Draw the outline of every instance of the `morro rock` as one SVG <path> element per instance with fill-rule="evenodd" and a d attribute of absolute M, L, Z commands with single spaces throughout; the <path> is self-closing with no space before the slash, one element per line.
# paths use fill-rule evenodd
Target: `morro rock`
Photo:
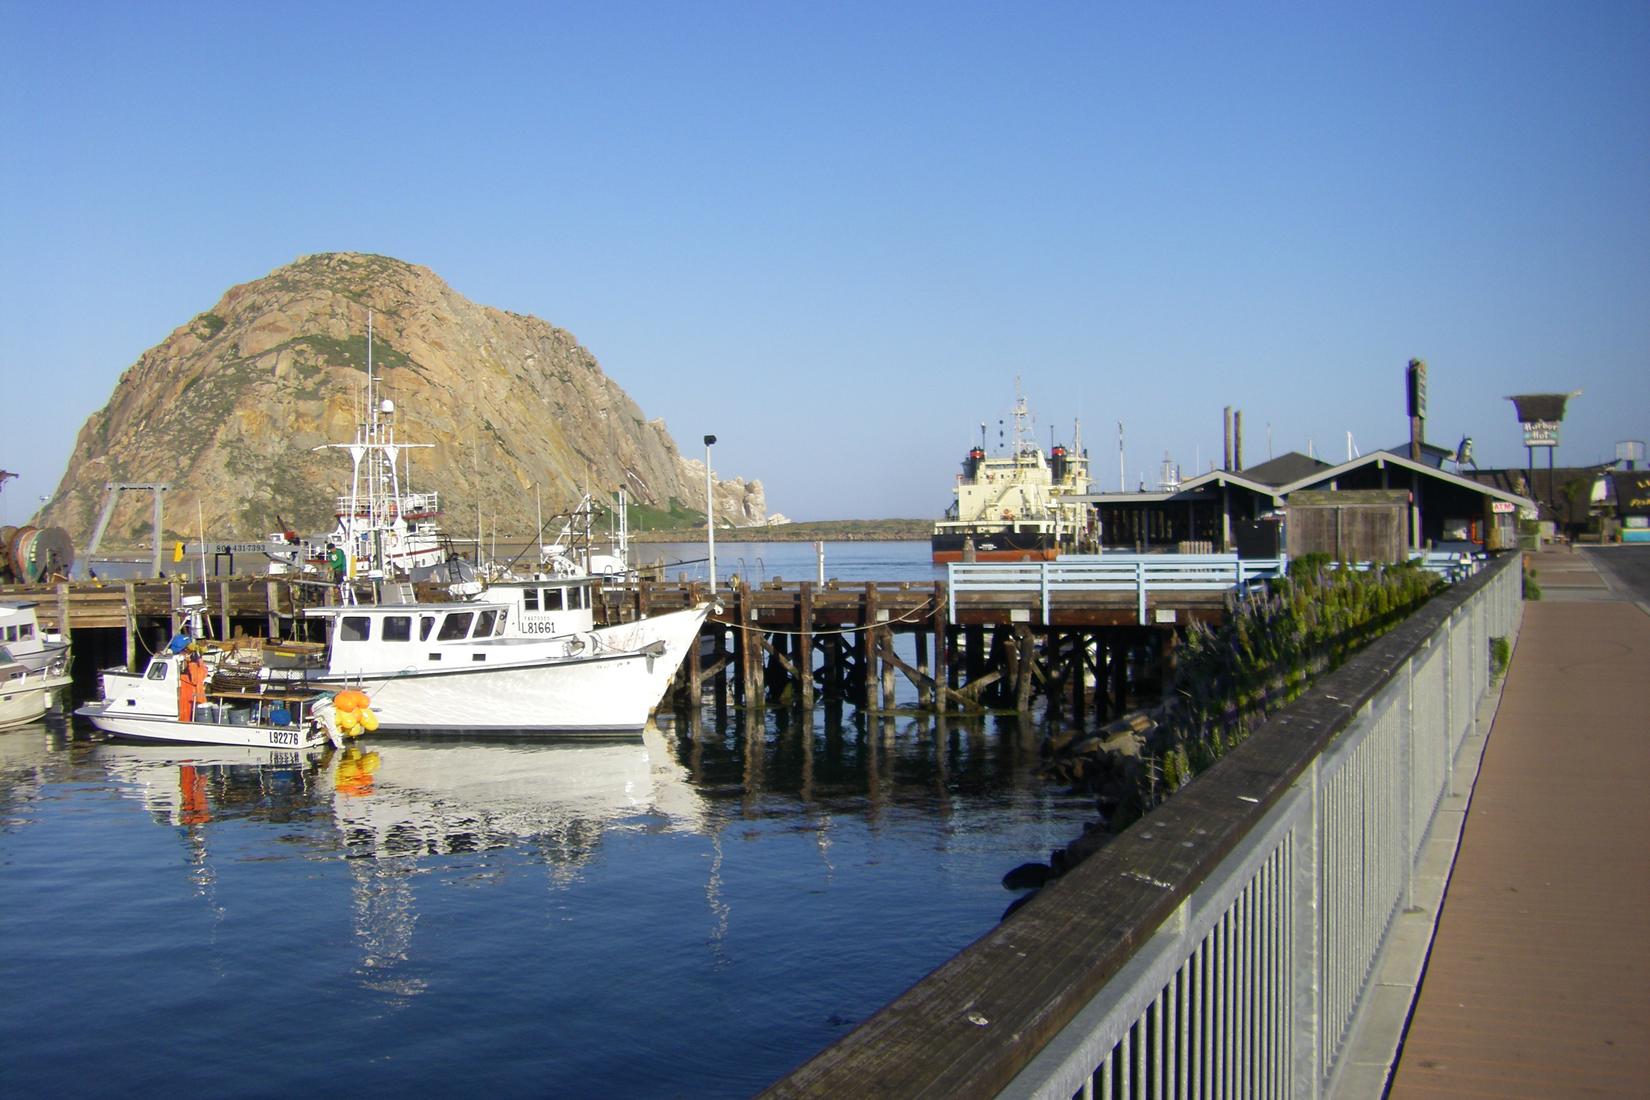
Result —
<path fill-rule="evenodd" d="M 703 521 L 704 464 L 682 456 L 661 420 L 649 418 L 571 334 L 539 319 L 471 303 L 426 268 L 381 256 L 335 253 L 304 257 L 264 278 L 230 289 L 215 306 L 181 326 L 124 372 L 107 404 L 86 421 L 59 489 L 36 523 L 66 527 L 81 545 L 89 538 L 109 482 L 166 482 L 166 538 L 189 538 L 202 522 L 209 537 L 257 538 L 284 527 L 311 532 L 331 528 L 335 497 L 348 491 L 351 467 L 346 454 L 320 445 L 350 441 L 363 412 L 369 310 L 373 319 L 372 363 L 383 395 L 395 401 L 399 442 L 430 445 L 407 450 L 410 489 L 439 492 L 448 530 L 460 534 L 482 529 L 529 538 L 541 504 L 545 516 L 570 508 L 587 488 L 602 501 L 624 486 L 633 505 Z M 767 509 L 759 481 L 731 480 L 716 485 L 717 521 L 739 525 L 764 523 Z M 105 536 L 110 543 L 147 541 L 151 507 L 148 494 L 127 494 Z"/>

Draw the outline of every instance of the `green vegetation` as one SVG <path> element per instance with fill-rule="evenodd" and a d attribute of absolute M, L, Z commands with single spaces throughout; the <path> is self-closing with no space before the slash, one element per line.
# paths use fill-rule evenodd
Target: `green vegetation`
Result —
<path fill-rule="evenodd" d="M 768 542 L 927 540 L 932 530 L 931 521 L 910 519 L 885 519 L 800 522 L 767 526 L 729 528 L 719 525 L 717 530 L 737 539 Z M 643 531 L 642 537 L 662 541 L 702 536 L 704 527 L 704 513 L 683 507 L 673 498 L 670 512 L 632 508 L 632 531 Z M 639 512 L 661 518 L 657 524 L 651 523 L 645 528 L 639 527 L 635 517 Z"/>
<path fill-rule="evenodd" d="M 309 349 L 322 362 L 330 366 L 350 366 L 365 370 L 367 363 L 367 339 L 364 333 L 342 339 L 321 335 L 309 335 L 296 338 L 280 347 L 303 347 Z M 410 358 L 375 336 L 372 345 L 373 366 L 377 369 L 390 369 L 412 365 Z"/>
<path fill-rule="evenodd" d="M 1492 682 L 1499 680 L 1510 663 L 1510 643 L 1506 637 L 1491 637 L 1490 642 L 1490 653 L 1491 675 Z"/>
<path fill-rule="evenodd" d="M 628 504 L 628 525 L 633 534 L 644 537 L 651 534 L 690 534 L 694 529 L 702 533 L 706 514 L 683 506 L 677 498 L 673 497 L 668 500 L 668 508 L 662 509 L 642 504 Z M 607 506 L 613 508 L 616 502 Z"/>
<path fill-rule="evenodd" d="M 1330 569 L 1325 555 L 1307 555 L 1291 563 L 1290 575 L 1267 595 L 1242 601 L 1218 629 L 1194 623 L 1182 637 L 1153 752 L 1155 765 L 1145 773 L 1161 777 L 1163 787 L 1142 792 L 1137 806 L 1125 811 L 1130 821 L 1211 765 L 1248 736 L 1252 723 L 1300 696 L 1318 676 L 1341 665 L 1353 653 L 1407 618 L 1442 586 L 1442 579 L 1409 563 L 1370 570 Z M 1113 820 L 1113 829 L 1127 822 Z"/>
<path fill-rule="evenodd" d="M 1543 597 L 1542 590 L 1537 580 L 1537 571 L 1526 564 L 1522 577 L 1522 596 L 1525 601 L 1540 601 Z"/>
<path fill-rule="evenodd" d="M 218 335 L 227 326 L 225 319 L 214 313 L 209 312 L 201 314 L 197 319 L 198 327 L 198 334 L 202 340 L 210 340 Z"/>

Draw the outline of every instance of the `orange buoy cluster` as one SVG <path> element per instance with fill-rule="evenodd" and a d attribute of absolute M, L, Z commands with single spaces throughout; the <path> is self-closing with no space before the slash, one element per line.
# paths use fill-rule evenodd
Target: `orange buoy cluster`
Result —
<path fill-rule="evenodd" d="M 378 728 L 380 722 L 370 708 L 370 698 L 366 693 L 356 689 L 346 689 L 333 695 L 333 704 L 338 732 L 347 737 L 357 736 L 363 732 L 372 732 Z"/>

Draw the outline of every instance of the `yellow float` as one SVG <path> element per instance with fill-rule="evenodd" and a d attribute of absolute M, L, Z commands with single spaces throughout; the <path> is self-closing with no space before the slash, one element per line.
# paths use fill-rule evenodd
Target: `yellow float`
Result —
<path fill-rule="evenodd" d="M 332 699 L 337 727 L 340 734 L 347 737 L 359 736 L 363 732 L 374 732 L 379 726 L 379 720 L 370 708 L 370 697 L 358 689 L 346 689 L 336 693 Z"/>

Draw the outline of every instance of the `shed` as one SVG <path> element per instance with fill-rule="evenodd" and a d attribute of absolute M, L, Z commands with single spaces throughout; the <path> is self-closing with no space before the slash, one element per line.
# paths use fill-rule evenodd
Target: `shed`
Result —
<path fill-rule="evenodd" d="M 1337 561 L 1366 562 L 1396 562 L 1408 558 L 1407 544 L 1409 492 L 1400 490 L 1296 491 L 1288 499 L 1287 548 L 1291 558 L 1322 552 Z"/>

